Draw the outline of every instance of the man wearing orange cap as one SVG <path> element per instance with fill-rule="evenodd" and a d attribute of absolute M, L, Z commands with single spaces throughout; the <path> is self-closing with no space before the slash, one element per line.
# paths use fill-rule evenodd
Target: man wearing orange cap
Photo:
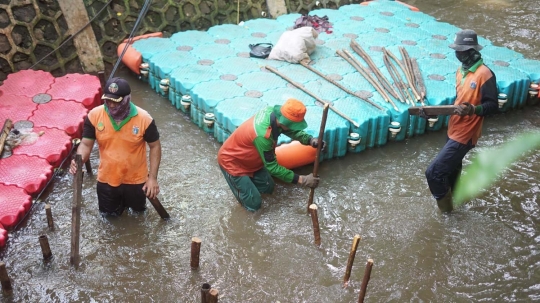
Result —
<path fill-rule="evenodd" d="M 316 188 L 319 182 L 319 178 L 312 175 L 299 175 L 288 169 L 278 164 L 275 152 L 279 135 L 282 133 L 303 144 L 317 148 L 318 141 L 303 130 L 308 126 L 304 118 L 307 109 L 303 103 L 295 99 L 289 99 L 282 105 L 269 106 L 259 112 L 239 126 L 224 143 L 218 153 L 218 163 L 228 184 L 238 201 L 248 210 L 255 211 L 261 207 L 261 193 L 272 194 L 275 184 L 272 176 L 286 182 Z M 323 140 L 323 149 L 325 144 Z"/>

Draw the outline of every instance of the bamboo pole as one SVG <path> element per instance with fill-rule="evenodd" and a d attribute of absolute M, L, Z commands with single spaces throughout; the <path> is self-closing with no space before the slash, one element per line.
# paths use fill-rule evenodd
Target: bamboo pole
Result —
<path fill-rule="evenodd" d="M 396 86 L 399 93 L 402 97 L 406 104 L 409 104 L 409 98 L 408 100 L 407 95 L 403 90 L 403 85 L 401 79 L 397 70 L 393 65 L 386 54 L 384 54 L 383 59 L 384 63 L 388 70 L 390 75 L 394 82 L 395 86 Z M 411 105 L 414 105 L 413 101 L 412 103 L 411 101 Z"/>
<path fill-rule="evenodd" d="M 406 71 L 406 69 L 398 58 L 390 51 L 385 48 L 383 48 L 383 52 L 385 53 L 393 59 L 405 74 L 408 86 L 410 87 L 413 93 L 418 101 L 420 100 L 420 97 L 414 89 L 414 85 L 411 84 L 412 81 Z"/>
<path fill-rule="evenodd" d="M 218 302 L 218 298 L 219 292 L 217 289 L 213 288 L 208 292 L 207 298 L 207 302 L 210 303 L 216 303 Z"/>
<path fill-rule="evenodd" d="M 50 260 L 52 257 L 52 252 L 51 252 L 47 236 L 45 235 L 41 235 L 40 237 L 39 235 L 39 240 L 42 252 L 43 258 L 46 261 Z"/>
<path fill-rule="evenodd" d="M 93 174 L 91 164 L 89 158 L 85 163 L 85 165 L 86 171 L 89 176 L 93 176 Z"/>
<path fill-rule="evenodd" d="M 201 241 L 198 237 L 194 237 L 192 238 L 191 249 L 191 258 L 190 265 L 192 270 L 195 270 L 199 268 L 200 249 L 201 245 Z"/>
<path fill-rule="evenodd" d="M 416 75 L 414 72 L 413 65 L 410 57 L 407 51 L 404 47 L 399 47 L 400 52 L 402 56 L 404 64 L 407 69 L 408 75 L 409 73 L 410 83 L 411 89 L 417 97 L 417 102 L 422 102 L 423 97 L 420 95 L 419 90 L 417 87 L 417 83 Z"/>
<path fill-rule="evenodd" d="M 353 239 L 352 246 L 349 255 L 346 268 L 345 275 L 343 279 L 343 287 L 345 288 L 348 286 L 348 282 L 350 277 L 351 271 L 355 257 L 359 241 L 362 239 L 359 235 L 355 235 Z"/>
<path fill-rule="evenodd" d="M 415 78 L 419 87 L 420 91 L 421 101 L 420 101 L 423 107 L 426 104 L 422 101 L 426 98 L 427 92 L 419 66 L 417 60 L 414 58 L 412 58 L 411 61 L 413 67 L 413 71 L 415 74 Z"/>
<path fill-rule="evenodd" d="M 148 198 L 152 205 L 158 213 L 159 214 L 161 218 L 165 220 L 170 218 L 170 216 L 161 203 L 157 197 L 153 198 Z"/>
<path fill-rule="evenodd" d="M 74 192 L 72 206 L 72 218 L 71 241 L 71 248 L 70 263 L 76 268 L 78 267 L 80 259 L 79 252 L 80 221 L 80 217 L 82 194 L 82 156 L 76 153 L 75 160 L 77 167 L 76 172 L 74 176 Z"/>
<path fill-rule="evenodd" d="M 350 47 L 357 53 L 361 56 L 371 69 L 382 85 L 394 98 L 398 99 L 397 92 L 393 88 L 390 82 L 386 78 L 375 64 L 367 52 L 355 41 L 351 39 Z"/>
<path fill-rule="evenodd" d="M 375 103 L 370 100 L 366 98 L 361 97 L 357 95 L 353 92 L 337 82 L 323 74 L 319 71 L 310 66 L 306 63 L 301 61 L 301 65 L 328 81 L 347 93 L 356 97 L 366 102 L 380 110 L 384 111 L 384 109 Z"/>
<path fill-rule="evenodd" d="M 320 98 L 301 86 L 301 85 L 292 80 L 272 67 L 268 66 L 265 66 L 265 70 L 266 69 L 272 72 L 281 77 L 299 89 L 303 91 L 307 94 L 311 96 L 316 100 L 322 104 L 329 104 L 328 102 L 321 99 Z M 333 107 L 332 105 L 329 105 L 330 109 L 343 118 L 351 123 L 357 128 L 359 127 L 359 124 Z"/>
<path fill-rule="evenodd" d="M 398 109 L 384 89 L 381 85 L 377 80 L 373 78 L 368 70 L 363 66 L 356 59 L 351 53 L 346 50 L 341 51 L 336 51 L 337 54 L 346 60 L 361 73 L 380 94 L 384 98 L 386 102 L 390 103 L 397 112 Z"/>
<path fill-rule="evenodd" d="M 314 241 L 315 245 L 320 246 L 321 244 L 320 232 L 318 219 L 318 215 L 317 211 L 318 209 L 317 205 L 313 204 L 312 203 L 309 207 L 310 212 L 312 220 L 314 235 Z"/>
<path fill-rule="evenodd" d="M 329 106 L 329 104 L 325 104 L 323 110 L 322 118 L 319 133 L 317 140 L 317 148 L 315 160 L 314 164 L 313 175 L 314 177 L 318 177 L 318 173 L 319 163 L 321 159 L 320 156 L 322 148 L 323 140 L 327 118 Z M 314 195 L 314 188 L 310 188 L 310 193 L 309 195 L 307 208 L 308 214 L 309 212 L 309 208 L 312 203 L 313 203 Z"/>
<path fill-rule="evenodd" d="M 54 228 L 54 223 L 52 215 L 52 212 L 50 204 L 47 203 L 45 206 L 45 208 L 47 220 L 48 225 L 49 229 L 53 230 Z"/>
<path fill-rule="evenodd" d="M 201 288 L 201 303 L 208 303 L 208 294 L 211 288 L 211 285 L 208 283 L 204 283 Z"/>
<path fill-rule="evenodd" d="M 370 279 L 370 276 L 373 264 L 373 260 L 372 259 L 368 259 L 365 270 L 360 292 L 359 296 L 358 303 L 363 303 L 364 301 L 365 295 L 367 290 L 367 286 Z"/>
<path fill-rule="evenodd" d="M 0 280 L 2 287 L 2 291 L 3 289 L 4 293 L 8 293 L 12 291 L 11 281 L 7 272 L 6 267 L 4 262 L 0 262 Z"/>
<path fill-rule="evenodd" d="M 10 131 L 13 126 L 13 124 L 11 120 L 10 119 L 6 119 L 2 128 L 2 130 L 0 134 L 0 155 L 3 151 L 3 147 L 4 149 L 5 142 Z"/>

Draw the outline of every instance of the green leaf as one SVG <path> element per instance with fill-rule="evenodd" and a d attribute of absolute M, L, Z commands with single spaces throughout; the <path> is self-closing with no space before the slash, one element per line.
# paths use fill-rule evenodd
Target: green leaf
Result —
<path fill-rule="evenodd" d="M 525 157 L 528 152 L 540 148 L 540 133 L 536 132 L 530 132 L 519 135 L 515 140 L 506 143 L 494 149 L 490 149 L 479 153 L 472 159 L 472 164 L 466 168 L 466 173 L 459 178 L 453 196 L 454 206 L 458 207 L 468 200 L 476 197 L 480 194 L 482 190 L 487 188 L 496 181 L 500 174 L 513 163 Z"/>

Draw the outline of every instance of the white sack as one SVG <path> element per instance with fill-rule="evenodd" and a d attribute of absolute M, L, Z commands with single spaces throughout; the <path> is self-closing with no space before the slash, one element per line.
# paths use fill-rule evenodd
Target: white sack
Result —
<path fill-rule="evenodd" d="M 277 43 L 273 48 L 268 58 L 269 59 L 285 61 L 293 63 L 298 63 L 306 58 L 309 62 L 310 60 L 309 55 L 315 50 L 316 46 L 315 40 L 318 36 L 318 32 L 311 27 L 302 27 L 295 30 L 284 32 L 279 39 Z"/>

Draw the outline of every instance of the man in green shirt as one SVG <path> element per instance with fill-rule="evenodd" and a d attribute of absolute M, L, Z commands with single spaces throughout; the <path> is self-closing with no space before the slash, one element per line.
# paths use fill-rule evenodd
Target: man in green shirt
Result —
<path fill-rule="evenodd" d="M 306 175 L 299 175 L 288 169 L 278 164 L 275 153 L 278 137 L 282 133 L 303 144 L 317 148 L 318 141 L 303 130 L 308 126 L 304 118 L 307 109 L 303 103 L 295 99 L 289 99 L 283 105 L 269 106 L 259 112 L 239 126 L 224 143 L 218 153 L 218 163 L 228 184 L 238 201 L 248 210 L 255 211 L 261 207 L 261 193 L 272 194 L 275 184 L 272 176 L 286 182 L 316 188 L 320 179 L 312 174 Z"/>

